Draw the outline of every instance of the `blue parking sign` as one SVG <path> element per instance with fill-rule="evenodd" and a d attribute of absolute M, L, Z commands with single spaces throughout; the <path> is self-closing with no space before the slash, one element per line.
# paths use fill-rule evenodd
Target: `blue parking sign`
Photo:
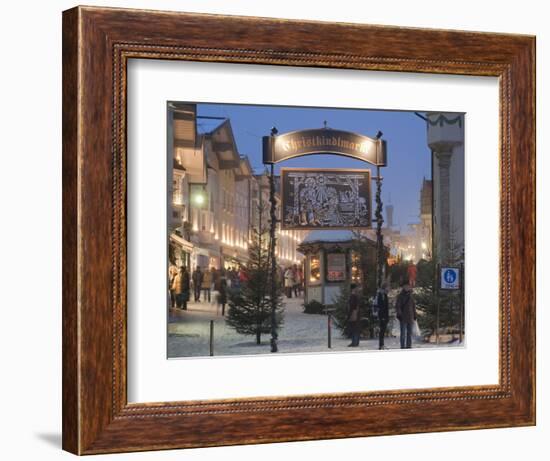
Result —
<path fill-rule="evenodd" d="M 455 290 L 459 289 L 460 285 L 460 269 L 452 267 L 441 267 L 441 289 L 451 290 Z"/>

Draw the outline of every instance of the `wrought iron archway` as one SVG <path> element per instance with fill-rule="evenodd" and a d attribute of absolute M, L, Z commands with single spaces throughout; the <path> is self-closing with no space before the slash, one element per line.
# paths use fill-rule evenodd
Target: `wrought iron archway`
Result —
<path fill-rule="evenodd" d="M 270 165 L 270 234 L 269 255 L 271 262 L 271 352 L 278 352 L 278 334 L 276 324 L 276 262 L 275 258 L 276 230 L 277 219 L 276 213 L 274 177 L 274 164 L 293 158 L 316 154 L 328 154 L 341 155 L 372 164 L 376 167 L 376 176 L 372 177 L 376 184 L 376 193 L 375 197 L 376 205 L 375 215 L 377 244 L 377 271 L 376 282 L 378 287 L 382 285 L 383 249 L 383 238 L 382 234 L 383 216 L 383 205 L 381 197 L 382 179 L 380 168 L 387 166 L 386 140 L 381 139 L 383 133 L 379 130 L 374 138 L 352 132 L 328 128 L 325 121 L 323 128 L 315 129 L 308 129 L 279 134 L 277 128 L 273 127 L 269 136 L 263 136 L 263 163 Z"/>

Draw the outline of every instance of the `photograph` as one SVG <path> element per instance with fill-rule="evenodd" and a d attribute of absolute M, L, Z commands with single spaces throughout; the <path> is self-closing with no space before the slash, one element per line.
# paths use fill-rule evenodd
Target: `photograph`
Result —
<path fill-rule="evenodd" d="M 78 455 L 129 453 L 142 459 L 189 455 L 217 459 L 308 457 L 331 459 L 366 451 L 375 458 L 398 452 L 414 460 L 427 457 L 422 445 L 461 461 L 489 448 L 503 460 L 518 459 L 528 446 L 543 446 L 544 383 L 540 383 L 541 322 L 536 323 L 544 276 L 536 262 L 550 260 L 539 252 L 541 180 L 536 151 L 540 106 L 537 78 L 547 25 L 541 7 L 515 9 L 496 2 L 449 9 L 434 1 L 424 7 L 404 1 L 392 8 L 362 8 L 342 2 L 312 8 L 295 2 L 199 2 L 195 5 L 130 4 L 125 0 L 108 7 L 93 0 L 89 6 L 37 4 L 34 14 L 12 2 L 24 21 L 7 21 L 9 35 L 28 48 L 6 74 L 9 109 L 6 197 L 26 197 L 14 203 L 13 234 L 4 239 L 9 251 L 8 312 L 7 358 L 26 379 L 13 380 L 7 417 L 26 430 L 12 440 L 9 454 L 32 448 L 31 456 L 50 459 L 46 446 Z M 41 305 L 30 322 L 20 325 L 29 287 L 28 266 L 36 261 L 49 267 L 32 287 L 56 309 Z M 29 125 L 29 91 L 32 105 L 60 114 Z M 21 400 L 36 409 L 32 424 L 21 416 Z M 20 385 L 50 375 L 38 392 Z M 30 87 L 22 75 L 36 76 L 36 69 L 44 70 Z M 21 357 L 35 357 L 34 366 L 22 367 Z M 40 139 L 39 148 L 27 148 L 27 139 Z M 41 206 L 48 193 L 54 208 Z"/>
<path fill-rule="evenodd" d="M 167 252 L 166 256 L 167 316 L 167 355 L 168 359 L 287 353 L 319 353 L 467 347 L 464 298 L 465 228 L 465 113 L 418 110 L 386 110 L 375 108 L 338 108 L 167 101 Z"/>

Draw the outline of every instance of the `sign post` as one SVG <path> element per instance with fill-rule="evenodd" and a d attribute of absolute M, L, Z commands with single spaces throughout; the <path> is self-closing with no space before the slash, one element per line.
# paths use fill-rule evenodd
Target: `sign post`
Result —
<path fill-rule="evenodd" d="M 441 267 L 440 276 L 441 283 L 439 287 L 443 290 L 460 290 L 460 272 L 461 272 L 459 267 Z"/>
<path fill-rule="evenodd" d="M 448 292 L 460 290 L 461 286 L 461 274 L 462 272 L 460 267 L 441 267 L 440 272 L 440 281 L 439 288 Z M 460 341 L 462 341 L 462 310 L 463 309 L 459 308 L 460 337 Z M 450 310 L 452 319 L 453 315 L 453 309 L 452 296 L 450 300 L 451 305 Z M 453 340 L 454 338 L 454 329 L 453 331 Z M 439 304 L 439 298 L 438 301 Z"/>

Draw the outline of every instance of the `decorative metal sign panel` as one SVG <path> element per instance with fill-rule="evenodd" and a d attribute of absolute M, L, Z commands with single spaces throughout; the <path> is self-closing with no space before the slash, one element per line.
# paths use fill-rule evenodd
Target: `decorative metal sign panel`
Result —
<path fill-rule="evenodd" d="M 383 139 L 373 138 L 351 132 L 327 128 L 294 131 L 276 136 L 264 136 L 263 141 L 263 163 L 276 163 L 287 159 L 304 155 L 323 153 L 342 155 L 358 159 L 379 166 L 386 166 L 386 143 Z"/>
<path fill-rule="evenodd" d="M 283 229 L 330 229 L 367 228 L 371 226 L 371 178 L 369 170 L 346 169 L 314 169 L 282 168 L 281 173 L 281 186 L 282 208 L 281 225 Z"/>

